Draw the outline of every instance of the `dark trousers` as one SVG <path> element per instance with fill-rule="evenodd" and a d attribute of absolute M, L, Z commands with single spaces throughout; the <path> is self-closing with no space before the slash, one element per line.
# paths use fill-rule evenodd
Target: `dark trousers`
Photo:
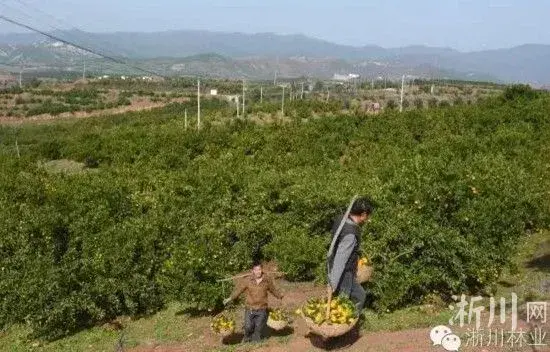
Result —
<path fill-rule="evenodd" d="M 256 342 L 261 340 L 263 331 L 265 330 L 268 317 L 267 309 L 261 309 L 255 310 L 246 308 L 245 312 L 244 335 L 243 342 L 248 342 L 252 341 Z"/>
<path fill-rule="evenodd" d="M 343 273 L 341 280 L 338 287 L 336 291 L 336 295 L 342 294 L 347 296 L 354 302 L 356 306 L 356 310 L 359 315 L 364 306 L 366 298 L 366 292 L 361 285 L 357 282 L 356 277 L 356 273 L 350 270 Z"/>

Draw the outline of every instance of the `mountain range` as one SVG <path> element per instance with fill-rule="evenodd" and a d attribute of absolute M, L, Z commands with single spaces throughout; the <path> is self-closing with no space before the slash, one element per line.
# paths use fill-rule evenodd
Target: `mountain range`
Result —
<path fill-rule="evenodd" d="M 337 44 L 301 35 L 281 35 L 269 33 L 249 34 L 200 31 L 174 31 L 147 33 L 127 32 L 103 33 L 89 33 L 76 30 L 53 32 L 54 36 L 116 58 L 125 60 L 160 73 L 173 74 L 201 74 L 221 77 L 269 79 L 276 74 L 286 77 L 306 76 L 324 78 L 331 77 L 335 74 L 357 73 L 366 78 L 388 77 L 395 80 L 403 74 L 418 77 L 439 77 L 507 82 L 522 82 L 537 85 L 550 85 L 550 45 L 530 44 L 504 49 L 469 52 L 462 52 L 449 48 L 410 46 L 398 48 L 386 48 L 374 45 L 358 47 Z M 23 62 L 30 67 L 48 69 L 80 70 L 84 59 L 89 60 L 90 70 L 98 69 L 116 71 L 116 67 L 107 65 L 97 56 L 87 54 L 78 49 L 34 33 L 0 34 L 0 64 L 17 65 Z"/>

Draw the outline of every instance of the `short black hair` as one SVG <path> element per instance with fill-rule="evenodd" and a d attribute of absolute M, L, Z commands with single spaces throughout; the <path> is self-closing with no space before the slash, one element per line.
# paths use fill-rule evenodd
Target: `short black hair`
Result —
<path fill-rule="evenodd" d="M 255 261 L 257 260 L 253 261 L 252 268 L 259 266 L 262 267 L 262 262 L 260 261 Z"/>
<path fill-rule="evenodd" d="M 372 200 L 368 197 L 361 197 L 357 199 L 356 199 L 351 208 L 350 214 L 355 215 L 360 215 L 366 212 L 369 216 L 373 211 L 374 209 L 374 205 Z"/>

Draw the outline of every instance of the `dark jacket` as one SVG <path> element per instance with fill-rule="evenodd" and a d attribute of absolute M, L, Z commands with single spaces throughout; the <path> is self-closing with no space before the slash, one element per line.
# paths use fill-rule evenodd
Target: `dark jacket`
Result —
<path fill-rule="evenodd" d="M 344 272 L 349 272 L 356 273 L 358 261 L 360 257 L 361 239 L 361 228 L 348 217 L 333 246 L 332 253 L 329 253 L 328 258 L 329 281 L 333 290 L 336 290 L 340 282 Z M 332 229 L 333 241 L 336 232 L 340 224 L 343 214 L 334 221 Z"/>

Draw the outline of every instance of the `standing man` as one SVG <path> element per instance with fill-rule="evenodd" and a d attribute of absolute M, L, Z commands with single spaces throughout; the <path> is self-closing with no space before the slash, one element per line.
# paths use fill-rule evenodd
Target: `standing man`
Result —
<path fill-rule="evenodd" d="M 230 297 L 223 301 L 224 305 L 237 298 L 244 292 L 246 293 L 244 332 L 243 342 L 248 342 L 252 341 L 256 342 L 260 341 L 268 319 L 268 291 L 279 299 L 283 299 L 283 294 L 276 288 L 271 278 L 264 276 L 261 263 L 254 263 L 252 270 L 252 275 L 248 277 L 244 278 L 243 282 L 237 287 Z"/>
<path fill-rule="evenodd" d="M 328 264 L 328 277 L 330 286 L 334 294 L 343 294 L 349 297 L 356 304 L 357 311 L 359 315 L 365 303 L 366 293 L 362 286 L 358 283 L 356 278 L 358 262 L 360 257 L 361 239 L 361 225 L 365 223 L 368 219 L 373 210 L 373 206 L 370 200 L 366 196 L 355 200 L 345 214 L 337 218 L 333 225 L 332 231 L 333 237 L 331 245 L 327 256 Z"/>

